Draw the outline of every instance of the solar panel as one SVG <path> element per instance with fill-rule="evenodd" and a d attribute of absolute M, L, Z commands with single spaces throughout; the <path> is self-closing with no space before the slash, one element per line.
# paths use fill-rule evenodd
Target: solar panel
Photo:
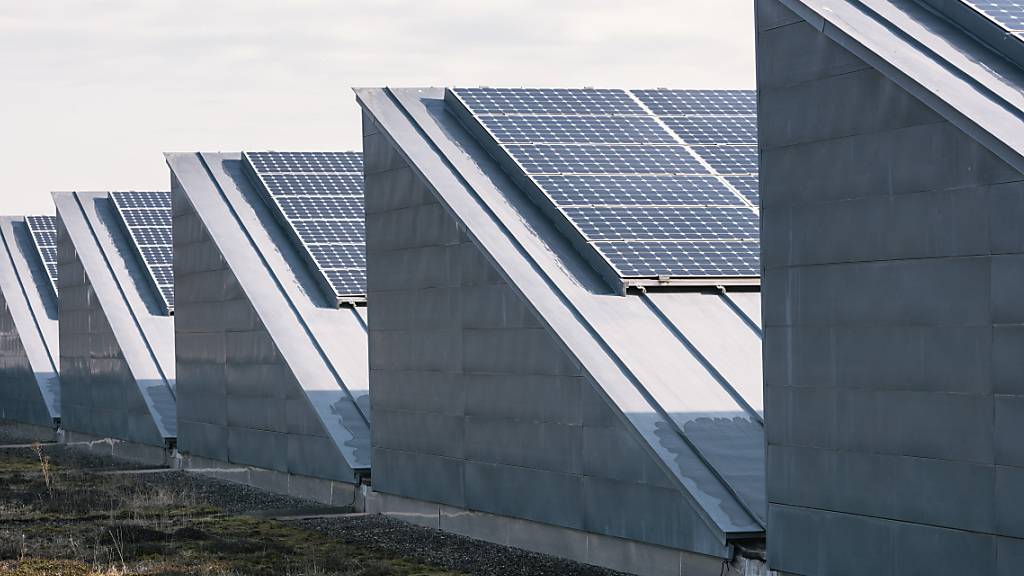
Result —
<path fill-rule="evenodd" d="M 244 157 L 255 183 L 278 218 L 291 233 L 319 276 L 338 301 L 364 297 L 366 291 L 365 220 L 361 154 L 353 152 L 292 153 L 288 152 L 245 152 Z"/>
<path fill-rule="evenodd" d="M 755 117 L 734 116 L 730 117 L 667 117 L 663 119 L 666 126 L 682 139 L 685 143 L 693 145 L 706 144 L 757 144 L 757 129 Z"/>
<path fill-rule="evenodd" d="M 613 145 L 549 145 L 545 144 L 533 145 L 512 144 L 505 147 L 528 174 L 693 174 L 706 172 L 683 146 L 657 146 L 641 145 L 635 146 Z"/>
<path fill-rule="evenodd" d="M 742 176 L 740 177 L 727 177 L 726 180 L 754 206 L 759 206 L 759 184 L 757 176 Z"/>
<path fill-rule="evenodd" d="M 641 116 L 597 116 L 575 115 L 548 116 L 504 115 L 482 117 L 482 124 L 500 141 L 506 143 L 591 143 L 614 144 L 675 143 L 673 138 L 654 118 Z"/>
<path fill-rule="evenodd" d="M 732 240 L 756 237 L 758 230 L 758 215 L 745 207 L 731 208 L 678 208 L 674 207 L 664 208 L 635 207 L 621 208 L 600 207 L 566 208 L 565 212 L 587 237 L 594 241 L 609 240 Z"/>
<path fill-rule="evenodd" d="M 1019 37 L 1024 30 L 1024 1 L 1018 0 L 962 0 L 968 5 L 1007 31 L 1014 33 Z"/>
<path fill-rule="evenodd" d="M 162 301 L 167 314 L 172 313 L 174 305 L 173 289 L 171 192 L 132 192 L 112 192 L 110 196 L 136 254 L 142 263 L 160 301 Z"/>
<path fill-rule="evenodd" d="M 363 221 L 365 213 L 363 198 L 360 194 L 360 196 L 334 196 L 280 197 L 276 199 L 285 215 L 291 219 L 348 218 Z"/>
<path fill-rule="evenodd" d="M 295 195 L 300 196 L 313 196 L 352 195 L 362 197 L 363 193 L 363 178 L 362 173 L 324 173 L 320 174 L 314 173 L 288 174 L 261 173 L 262 178 L 268 190 L 276 197 Z"/>
<path fill-rule="evenodd" d="M 356 153 L 342 152 L 253 152 L 246 155 L 248 159 L 254 169 L 259 173 L 354 173 L 362 175 L 362 156 Z"/>
<path fill-rule="evenodd" d="M 676 275 L 679 270 L 686 270 L 690 277 L 711 277 L 760 276 L 760 248 L 757 240 L 726 242 L 607 242 L 599 244 L 601 250 L 622 277 L 659 277 Z"/>
<path fill-rule="evenodd" d="M 539 186 L 558 205 L 614 205 L 627 206 L 658 205 L 743 205 L 742 200 L 726 187 L 719 178 L 707 175 L 698 176 L 632 175 L 569 175 L 549 176 L 539 175 L 534 177 Z"/>
<path fill-rule="evenodd" d="M 57 259 L 56 216 L 26 216 L 26 222 L 30 236 L 39 256 L 55 294 L 57 293 Z"/>
<path fill-rule="evenodd" d="M 452 89 L 449 104 L 464 107 L 469 114 L 455 112 L 465 121 L 477 121 L 501 152 L 518 165 L 539 192 L 538 202 L 564 217 L 622 278 L 759 276 L 758 252 L 756 99 L 753 90 L 662 90 Z"/>
<path fill-rule="evenodd" d="M 718 174 L 756 174 L 758 170 L 758 155 L 756 146 L 702 146 L 693 148 Z"/>
<path fill-rule="evenodd" d="M 633 90 L 633 94 L 657 116 L 690 116 L 695 115 L 716 116 L 756 115 L 756 93 L 751 90 L 657 90 Z"/>
<path fill-rule="evenodd" d="M 628 114 L 643 115 L 644 111 L 625 91 L 613 89 L 545 89 L 523 88 L 462 88 L 455 91 L 471 110 L 479 114 L 580 114 L 603 115 Z"/>

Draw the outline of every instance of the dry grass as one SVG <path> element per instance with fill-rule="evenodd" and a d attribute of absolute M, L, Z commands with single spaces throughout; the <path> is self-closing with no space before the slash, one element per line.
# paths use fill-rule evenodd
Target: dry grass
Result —
<path fill-rule="evenodd" d="M 36 445 L 29 452 L 36 468 L 30 472 L 25 469 L 26 455 L 0 450 L 0 574 L 19 576 L 121 576 L 125 575 L 270 576 L 436 576 L 452 574 L 398 558 L 340 543 L 320 533 L 277 522 L 231 515 L 209 505 L 190 483 L 156 483 L 135 475 L 103 475 L 52 464 L 46 447 Z"/>

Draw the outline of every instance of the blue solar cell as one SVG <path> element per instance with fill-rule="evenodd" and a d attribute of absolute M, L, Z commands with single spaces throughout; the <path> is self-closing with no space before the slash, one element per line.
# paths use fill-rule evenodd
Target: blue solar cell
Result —
<path fill-rule="evenodd" d="M 149 192 L 140 192 L 130 191 L 128 192 L 112 192 L 111 196 L 117 206 L 122 209 L 144 208 L 171 209 L 171 197 L 170 193 Z"/>
<path fill-rule="evenodd" d="M 752 90 L 634 90 L 633 94 L 657 116 L 698 115 L 723 115 L 727 116 L 746 115 L 756 115 L 756 92 Z"/>
<path fill-rule="evenodd" d="M 354 152 L 246 152 L 246 156 L 257 173 L 331 173 L 348 172 L 361 174 L 363 169 L 362 154 Z"/>
<path fill-rule="evenodd" d="M 309 250 L 315 260 L 322 269 L 366 269 L 365 244 L 352 244 L 313 244 L 309 246 Z"/>
<path fill-rule="evenodd" d="M 758 170 L 758 154 L 756 146 L 702 146 L 693 148 L 718 174 L 756 174 Z"/>
<path fill-rule="evenodd" d="M 167 304 L 170 309 L 173 309 L 174 305 L 174 292 L 173 285 L 167 285 L 161 286 L 158 289 L 162 297 Z"/>
<path fill-rule="evenodd" d="M 30 236 L 55 292 L 57 288 L 57 257 L 56 218 L 52 216 L 26 216 L 26 222 Z"/>
<path fill-rule="evenodd" d="M 151 265 L 150 268 L 157 285 L 160 286 L 173 286 L 173 267 L 168 264 L 159 264 L 155 265 Z"/>
<path fill-rule="evenodd" d="M 290 196 L 349 195 L 363 197 L 363 174 L 324 173 L 290 174 L 269 174 L 260 174 L 269 193 L 274 197 Z"/>
<path fill-rule="evenodd" d="M 585 175 L 546 176 L 540 175 L 534 177 L 540 188 L 558 205 L 618 205 L 625 206 L 638 205 L 742 205 L 741 201 L 715 176 L 693 176 Z"/>
<path fill-rule="evenodd" d="M 649 277 L 751 277 L 760 275 L 760 265 L 759 261 L 760 247 L 757 241 L 730 242 L 720 241 L 696 242 L 601 242 L 595 244 L 622 277 Z"/>
<path fill-rule="evenodd" d="M 291 222 L 299 236 L 306 244 L 331 243 L 365 243 L 364 222 L 347 220 L 301 220 Z"/>
<path fill-rule="evenodd" d="M 758 234 L 758 215 L 746 207 L 730 208 L 715 207 L 705 208 L 661 208 L 639 207 L 616 208 L 606 207 L 564 208 L 569 218 L 579 227 L 585 236 L 594 241 L 611 240 L 655 240 L 660 241 L 683 240 L 711 240 L 756 238 Z"/>
<path fill-rule="evenodd" d="M 275 201 L 280 205 L 281 210 L 285 216 L 291 219 L 357 219 L 361 221 L 365 218 L 365 211 L 362 196 L 317 196 L 303 197 L 296 196 L 292 197 L 276 197 Z"/>
<path fill-rule="evenodd" d="M 160 245 L 158 246 L 140 246 L 140 250 L 145 261 L 151 265 L 170 264 L 173 262 L 173 251 L 171 246 Z"/>
<path fill-rule="evenodd" d="M 759 206 L 759 185 L 757 176 L 749 176 L 745 177 L 727 177 L 726 180 L 752 204 L 755 206 Z"/>
<path fill-rule="evenodd" d="M 479 117 L 481 121 L 497 140 L 503 143 L 590 143 L 615 144 L 675 143 L 675 139 L 651 117 L 633 116 L 541 116 L 503 115 Z"/>
<path fill-rule="evenodd" d="M 148 209 L 122 209 L 121 214 L 129 228 L 142 227 L 170 227 L 172 223 L 170 208 L 160 210 Z"/>
<path fill-rule="evenodd" d="M 667 117 L 663 119 L 664 123 L 687 144 L 695 145 L 706 144 L 757 144 L 757 126 L 755 117 L 734 116 L 736 117 Z"/>
<path fill-rule="evenodd" d="M 707 171 L 681 146 L 621 145 L 515 145 L 506 146 L 508 150 L 528 174 L 695 174 Z"/>
<path fill-rule="evenodd" d="M 452 90 L 465 104 L 467 108 L 475 114 L 503 113 L 514 114 L 586 114 L 609 115 L 625 114 L 640 115 L 646 114 L 642 108 L 635 103 L 625 91 L 614 89 L 546 89 L 524 88 L 456 88 Z"/>
<path fill-rule="evenodd" d="M 340 296 L 356 296 L 365 294 L 366 290 L 366 274 L 365 270 L 325 270 L 324 275 L 336 294 Z"/>
<path fill-rule="evenodd" d="M 41 230 L 56 231 L 56 216 L 26 216 L 26 222 L 32 230 Z"/>
<path fill-rule="evenodd" d="M 141 246 L 148 245 L 172 245 L 172 235 L 171 228 L 167 227 L 139 228 L 132 230 L 132 234 L 137 245 Z"/>

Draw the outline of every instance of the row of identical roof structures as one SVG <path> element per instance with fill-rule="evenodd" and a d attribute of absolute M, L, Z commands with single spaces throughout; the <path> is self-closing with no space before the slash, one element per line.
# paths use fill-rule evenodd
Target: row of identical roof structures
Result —
<path fill-rule="evenodd" d="M 368 273 L 370 388 L 373 410 L 373 486 L 388 511 L 403 512 L 442 529 L 633 572 L 667 574 L 720 574 L 738 545 L 763 539 L 766 516 L 762 406 L 755 97 L 751 91 L 475 89 L 363 89 L 356 92 L 363 110 Z"/>

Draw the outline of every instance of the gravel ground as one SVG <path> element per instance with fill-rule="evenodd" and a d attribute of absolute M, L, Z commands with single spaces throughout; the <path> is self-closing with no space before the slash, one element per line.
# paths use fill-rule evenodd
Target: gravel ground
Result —
<path fill-rule="evenodd" d="M 628 576 L 621 573 L 517 549 L 484 542 L 432 529 L 415 526 L 382 516 L 362 515 L 349 517 L 311 519 L 294 521 L 296 525 L 334 536 L 349 544 L 412 558 L 418 562 L 478 576 Z"/>
<path fill-rule="evenodd" d="M 627 576 L 620 573 L 539 554 L 480 541 L 402 522 L 381 516 L 355 515 L 349 516 L 311 519 L 287 522 L 298 527 L 314 530 L 348 544 L 448 570 L 483 576 Z M 242 485 L 182 471 L 130 475 L 148 484 L 189 495 L 196 503 L 207 504 L 233 514 L 270 510 L 298 510 L 324 507 L 316 502 L 271 493 Z M 152 468 L 66 446 L 48 444 L 43 450 L 61 470 L 91 472 L 145 469 Z M 9 429 L 0 426 L 0 444 L 20 443 L 30 439 L 11 434 Z M 0 449 L 0 452 L 14 451 L 31 453 L 31 449 Z"/>

